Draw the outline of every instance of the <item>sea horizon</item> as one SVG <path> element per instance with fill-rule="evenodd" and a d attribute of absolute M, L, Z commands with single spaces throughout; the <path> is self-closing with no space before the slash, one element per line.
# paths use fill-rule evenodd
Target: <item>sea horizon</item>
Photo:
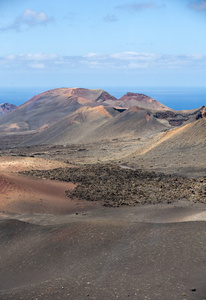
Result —
<path fill-rule="evenodd" d="M 206 87 L 174 87 L 170 86 L 166 87 L 152 87 L 130 86 L 123 86 L 119 87 L 111 86 L 102 86 L 98 87 L 94 86 L 89 87 L 87 86 L 83 88 L 95 89 L 100 88 L 104 90 L 110 94 L 118 99 L 120 98 L 128 92 L 144 94 L 155 99 L 165 105 L 175 110 L 185 110 L 196 109 L 206 104 Z M 0 103 L 7 103 L 14 104 L 18 106 L 23 104 L 34 96 L 51 89 L 59 88 L 61 87 L 57 87 L 46 86 L 44 87 L 0 87 Z"/>

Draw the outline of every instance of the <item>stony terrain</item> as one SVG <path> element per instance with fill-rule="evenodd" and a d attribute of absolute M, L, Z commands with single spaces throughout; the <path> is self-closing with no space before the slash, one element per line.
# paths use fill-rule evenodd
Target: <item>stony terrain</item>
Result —
<path fill-rule="evenodd" d="M 157 174 L 154 172 L 127 169 L 114 165 L 96 164 L 98 165 L 92 165 L 82 166 L 78 168 L 64 168 L 42 171 L 35 170 L 22 172 L 24 174 L 39 178 L 46 178 L 52 180 L 57 180 L 76 183 L 78 185 L 74 192 L 68 192 L 67 194 L 78 199 L 85 199 L 89 201 L 99 201 L 105 206 L 110 206 L 117 207 L 123 205 L 148 204 L 169 203 L 184 199 L 189 201 L 206 203 L 206 177 L 194 179 L 171 175 Z"/>
<path fill-rule="evenodd" d="M 206 298 L 205 279 L 205 254 L 206 236 L 205 223 L 206 217 L 205 204 L 205 177 L 188 178 L 175 175 L 166 175 L 144 170 L 131 170 L 113 163 L 82 164 L 84 161 L 97 160 L 93 155 L 98 153 L 96 147 L 90 145 L 87 152 L 81 147 L 45 147 L 1 150 L 0 179 L 2 179 L 1 200 L 0 227 L 1 258 L 0 265 L 0 300 L 15 300 L 42 299 L 47 300 L 84 299 L 137 299 L 202 300 Z M 99 153 L 111 153 L 121 145 L 114 142 L 108 151 L 102 149 Z M 58 162 L 57 158 L 65 161 L 74 157 L 74 167 L 66 167 L 66 162 Z M 71 182 L 78 184 L 75 190 L 68 187 Z M 13 173 L 20 171 L 24 174 Z"/>

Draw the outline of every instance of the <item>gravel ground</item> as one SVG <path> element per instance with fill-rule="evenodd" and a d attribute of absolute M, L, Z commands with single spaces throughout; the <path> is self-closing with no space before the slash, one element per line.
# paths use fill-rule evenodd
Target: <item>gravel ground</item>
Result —
<path fill-rule="evenodd" d="M 36 170 L 21 172 L 24 174 L 40 178 L 47 178 L 47 179 L 78 183 L 77 188 L 72 192 L 67 193 L 69 197 L 81 199 L 85 199 L 89 201 L 99 201 L 105 206 L 110 206 L 117 207 L 123 205 L 150 204 L 165 203 L 171 203 L 175 201 L 185 199 L 189 201 L 196 202 L 206 203 L 206 177 L 198 178 L 189 178 L 173 175 L 166 175 L 162 173 L 156 173 L 151 171 L 133 170 L 119 167 L 119 166 L 111 164 L 97 164 L 71 168 L 60 168 L 46 171 Z"/>

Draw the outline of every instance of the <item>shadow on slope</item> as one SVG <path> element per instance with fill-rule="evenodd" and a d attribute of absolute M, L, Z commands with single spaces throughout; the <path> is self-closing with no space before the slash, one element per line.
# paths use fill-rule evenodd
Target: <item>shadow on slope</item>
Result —
<path fill-rule="evenodd" d="M 119 111 L 118 109 L 100 106 L 99 106 L 94 108 L 86 107 L 80 109 L 73 113 L 31 138 L 25 141 L 22 145 L 49 144 L 65 144 L 84 143 L 105 140 L 120 138 L 128 138 L 148 136 L 166 129 L 168 128 L 152 116 L 150 112 L 146 110 L 137 107 L 133 107 L 127 110 Z"/>

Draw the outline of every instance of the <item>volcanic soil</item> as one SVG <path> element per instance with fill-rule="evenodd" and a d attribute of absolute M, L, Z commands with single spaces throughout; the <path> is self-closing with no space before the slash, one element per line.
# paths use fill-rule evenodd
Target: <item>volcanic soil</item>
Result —
<path fill-rule="evenodd" d="M 66 152 L 66 148 L 51 148 L 51 152 L 35 152 L 36 149 L 27 148 L 20 150 L 25 156 L 17 156 L 17 150 L 6 151 L 10 156 L 1 156 L 0 183 L 1 202 L 0 225 L 0 300 L 33 299 L 140 299 L 194 299 L 201 300 L 206 299 L 206 262 L 205 257 L 206 243 L 205 178 L 187 178 L 182 176 L 170 175 L 143 170 L 133 170 L 113 163 L 81 164 L 71 164 L 63 154 L 60 161 L 56 160 L 57 156 Z M 80 148 L 73 148 L 77 161 L 84 151 Z M 50 159 L 38 158 L 50 154 Z"/>
<path fill-rule="evenodd" d="M 68 165 L 57 161 L 47 160 L 37 158 L 13 157 L 5 156 L 7 157 L 0 157 L 0 194 L 1 198 L 0 207 L 0 211 L 12 213 L 30 213 L 53 214 L 65 214 L 75 212 L 78 206 L 78 210 L 83 210 L 86 208 L 94 206 L 86 201 L 82 201 L 81 205 L 76 201 L 70 199 L 65 193 L 66 190 L 71 191 L 75 189 L 75 184 L 63 182 L 52 182 L 49 180 L 45 180 L 46 178 L 39 180 L 20 175 L 18 172 L 23 171 L 22 172 L 30 169 L 35 170 L 35 169 L 42 170 L 58 167 L 64 167 Z"/>

